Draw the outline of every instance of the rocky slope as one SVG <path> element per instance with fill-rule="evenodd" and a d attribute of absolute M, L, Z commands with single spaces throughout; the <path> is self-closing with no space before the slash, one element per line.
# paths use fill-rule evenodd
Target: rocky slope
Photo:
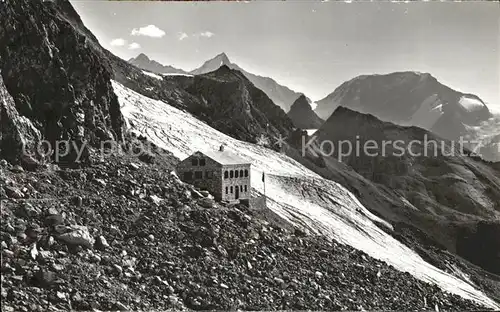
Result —
<path fill-rule="evenodd" d="M 190 72 L 191 74 L 198 75 L 214 71 L 223 65 L 225 65 L 232 69 L 242 72 L 254 85 L 265 93 L 274 103 L 282 108 L 286 112 L 288 112 L 293 103 L 301 95 L 285 86 L 281 85 L 271 78 L 257 75 L 246 71 L 236 64 L 231 62 L 225 53 L 222 53 L 207 61 L 200 67 Z"/>
<path fill-rule="evenodd" d="M 500 114 L 494 114 L 493 116 L 479 125 L 471 128 L 470 131 L 472 134 L 466 139 L 473 141 L 480 142 L 480 145 L 476 152 L 479 155 L 484 159 L 497 162 L 500 162 Z M 473 147 L 478 147 L 476 143 Z"/>
<path fill-rule="evenodd" d="M 2 101 L 2 145 L 16 148 L 2 148 L 2 157 L 15 161 L 35 162 L 37 155 L 30 160 L 19 159 L 22 154 L 19 148 L 25 144 L 24 140 L 46 140 L 54 146 L 57 140 L 73 140 L 77 142 L 87 141 L 93 144 L 109 139 L 120 140 L 123 134 L 123 121 L 116 98 L 111 87 L 110 80 L 112 76 L 111 68 L 107 62 L 88 40 L 86 36 L 77 31 L 60 12 L 60 8 L 68 4 L 64 1 L 37 1 L 16 0 L 0 3 L 0 73 L 2 77 L 2 93 L 7 99 Z M 34 149 L 30 149 L 27 153 L 36 154 Z"/>
<path fill-rule="evenodd" d="M 318 117 L 312 109 L 310 102 L 304 95 L 301 95 L 294 103 L 287 114 L 297 128 L 306 129 L 318 129 L 323 123 L 325 121 Z"/>
<path fill-rule="evenodd" d="M 447 139 L 457 140 L 459 136 L 470 134 L 466 125 L 477 125 L 491 117 L 491 113 L 481 99 L 475 95 L 458 92 L 442 84 L 428 73 L 404 72 L 398 72 L 384 75 L 365 75 L 357 77 L 344 83 L 328 96 L 317 102 L 316 112 L 321 118 L 327 119 L 339 105 L 359 112 L 371 114 L 382 120 L 402 125 L 417 126 L 431 131 Z"/>
<path fill-rule="evenodd" d="M 332 156 L 339 159 L 339 142 L 344 141 L 352 142 L 353 150 L 351 154 L 340 157 L 343 163 L 349 166 L 366 179 L 374 183 L 380 192 L 393 193 L 382 197 L 391 198 L 395 202 L 405 202 L 403 211 L 394 210 L 390 212 L 383 210 L 379 211 L 386 218 L 403 221 L 416 226 L 440 245 L 496 274 L 500 273 L 498 270 L 500 243 L 492 237 L 500 237 L 498 226 L 500 222 L 500 177 L 491 164 L 474 157 L 462 155 L 459 147 L 422 129 L 414 127 L 404 127 L 381 121 L 373 116 L 361 114 L 342 107 L 337 109 L 316 134 L 319 142 L 330 141 L 337 149 Z M 368 139 L 377 142 L 378 148 L 369 150 L 370 155 L 362 151 Z M 471 251 L 479 238 L 485 245 L 481 253 Z M 411 146 L 412 156 L 407 149 L 403 154 L 397 146 L 407 148 L 413 139 L 422 142 Z M 359 142 L 360 154 L 355 153 L 356 142 Z M 343 152 L 348 152 L 348 146 L 344 144 Z M 405 219 L 404 214 L 411 215 L 412 219 Z M 397 140 L 401 140 L 401 144 L 393 145 Z M 384 148 L 382 142 L 389 142 Z"/>
<path fill-rule="evenodd" d="M 164 65 L 154 60 L 149 59 L 143 52 L 134 58 L 131 58 L 128 62 L 138 67 L 151 72 L 159 74 L 188 74 L 184 70 L 173 67 L 169 65 Z"/>

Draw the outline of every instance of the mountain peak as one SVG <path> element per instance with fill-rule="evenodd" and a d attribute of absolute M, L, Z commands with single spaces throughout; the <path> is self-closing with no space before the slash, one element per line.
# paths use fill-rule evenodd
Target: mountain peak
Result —
<path fill-rule="evenodd" d="M 196 75 L 197 75 L 215 71 L 221 67 L 221 66 L 225 65 L 231 68 L 232 68 L 232 65 L 227 55 L 223 52 L 222 52 L 211 59 L 205 62 L 201 67 L 194 70 L 189 73 Z"/>
<path fill-rule="evenodd" d="M 302 93 L 295 101 L 291 107 L 288 115 L 293 122 L 296 127 L 304 129 L 316 129 L 320 127 L 324 121 L 316 115 L 312 108 L 311 104 L 308 98 Z"/>
<path fill-rule="evenodd" d="M 296 102 L 299 101 L 304 101 L 308 103 L 310 102 L 308 98 L 303 94 L 299 94 L 301 95 L 297 98 Z"/>
<path fill-rule="evenodd" d="M 221 61 L 221 65 L 226 65 L 230 64 L 230 61 L 227 55 L 223 52 L 219 54 L 213 59 L 215 59 L 220 60 Z"/>
<path fill-rule="evenodd" d="M 299 94 L 285 86 L 281 85 L 271 78 L 257 75 L 249 72 L 245 70 L 235 63 L 232 63 L 226 53 L 222 52 L 214 57 L 206 61 L 199 67 L 191 71 L 190 74 L 195 75 L 200 75 L 215 71 L 223 65 L 227 65 L 229 68 L 237 70 L 240 72 L 258 88 L 265 92 L 268 97 L 271 98 L 274 103 L 282 108 L 283 110 L 288 111 L 293 103 L 298 98 Z"/>
<path fill-rule="evenodd" d="M 344 106 L 356 111 L 371 114 L 382 120 L 404 125 L 413 125 L 432 131 L 445 138 L 455 141 L 459 135 L 468 131 L 465 125 L 476 126 L 481 122 L 487 120 L 491 115 L 481 99 L 474 95 L 467 95 L 442 84 L 429 73 L 425 73 L 413 71 L 405 71 L 386 74 L 362 75 L 345 82 L 332 93 L 322 100 L 318 101 L 318 105 L 315 111 L 321 117 L 327 119 L 338 106 Z"/>
<path fill-rule="evenodd" d="M 143 53 L 141 53 L 134 59 L 137 61 L 150 61 L 149 57 Z"/>
<path fill-rule="evenodd" d="M 159 74 L 169 73 L 176 74 L 183 74 L 187 73 L 184 70 L 173 67 L 169 65 L 164 65 L 150 58 L 143 53 L 139 53 L 136 58 L 131 58 L 128 62 L 144 70 Z"/>
<path fill-rule="evenodd" d="M 295 101 L 292 105 L 291 107 L 291 111 L 293 109 L 301 109 L 312 110 L 311 104 L 310 103 L 307 97 L 303 94 L 301 94 Z"/>

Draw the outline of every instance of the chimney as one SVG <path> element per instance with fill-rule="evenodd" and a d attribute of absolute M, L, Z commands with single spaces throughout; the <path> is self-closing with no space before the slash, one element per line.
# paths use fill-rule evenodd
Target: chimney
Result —
<path fill-rule="evenodd" d="M 224 150 L 224 145 L 222 144 L 219 149 L 220 152 L 223 152 Z"/>

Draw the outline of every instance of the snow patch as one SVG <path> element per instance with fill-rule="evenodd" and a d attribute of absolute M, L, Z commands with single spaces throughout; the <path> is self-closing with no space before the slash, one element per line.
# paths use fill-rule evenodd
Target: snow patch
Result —
<path fill-rule="evenodd" d="M 182 76 L 189 77 L 193 77 L 195 76 L 190 74 L 176 73 L 163 73 L 162 76 Z"/>
<path fill-rule="evenodd" d="M 485 105 L 479 100 L 475 98 L 471 98 L 466 96 L 462 96 L 459 101 L 459 103 L 463 108 L 469 112 L 471 112 L 481 110 L 483 109 Z"/>
<path fill-rule="evenodd" d="M 146 75 L 157 79 L 162 80 L 162 77 L 160 75 L 146 71 L 143 70 L 142 72 Z"/>
<path fill-rule="evenodd" d="M 268 208 L 281 216 L 292 224 L 329 237 L 363 251 L 373 257 L 384 261 L 399 270 L 408 272 L 420 280 L 436 284 L 442 289 L 483 304 L 490 308 L 499 309 L 498 305 L 484 294 L 466 282 L 442 271 L 426 262 L 411 249 L 397 241 L 375 224 L 379 223 L 390 229 L 390 224 L 370 213 L 352 193 L 338 183 L 325 179 L 284 155 L 257 145 L 236 140 L 210 127 L 189 114 L 157 100 L 150 99 L 127 88 L 113 80 L 113 87 L 121 105 L 121 109 L 130 130 L 142 134 L 157 145 L 172 152 L 176 157 L 182 159 L 199 150 L 217 149 L 222 143 L 226 143 L 226 149 L 251 163 L 251 179 L 253 190 L 263 194 L 264 187 L 261 177 L 265 172 L 265 194 L 268 198 Z"/>
<path fill-rule="evenodd" d="M 433 94 L 424 100 L 421 104 L 418 110 L 413 114 L 412 118 L 408 122 L 403 124 L 408 126 L 413 125 L 426 129 L 430 129 L 436 124 L 439 119 L 443 114 L 443 104 L 438 98 L 437 94 Z"/>
<path fill-rule="evenodd" d="M 318 129 L 305 129 L 305 132 L 306 130 L 308 136 L 312 136 Z"/>

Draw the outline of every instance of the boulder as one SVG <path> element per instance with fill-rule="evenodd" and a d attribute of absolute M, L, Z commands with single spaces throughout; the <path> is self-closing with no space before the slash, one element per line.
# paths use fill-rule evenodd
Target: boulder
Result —
<path fill-rule="evenodd" d="M 109 248 L 110 246 L 105 237 L 101 235 L 102 236 L 97 237 L 96 242 L 96 248 L 99 250 L 104 250 Z"/>
<path fill-rule="evenodd" d="M 192 189 L 191 192 L 191 196 L 196 199 L 197 199 L 201 198 L 206 197 L 202 195 L 201 192 L 198 191 L 194 189 Z"/>
<path fill-rule="evenodd" d="M 139 165 L 138 165 L 134 163 L 130 163 L 129 166 L 130 169 L 135 171 L 139 169 Z"/>
<path fill-rule="evenodd" d="M 42 213 L 41 212 L 40 209 L 36 208 L 32 205 L 30 203 L 26 203 L 20 207 L 16 210 L 16 215 L 21 218 L 34 217 L 35 217 Z"/>
<path fill-rule="evenodd" d="M 210 197 L 210 193 L 207 191 L 203 190 L 203 191 L 198 192 L 205 197 Z"/>
<path fill-rule="evenodd" d="M 196 202 L 202 207 L 207 208 L 213 208 L 215 203 L 215 201 L 213 199 L 206 197 L 200 199 Z"/>
<path fill-rule="evenodd" d="M 57 238 L 62 241 L 69 245 L 77 246 L 81 246 L 89 248 L 93 247 L 95 241 L 92 237 L 87 227 L 78 225 L 72 225 L 69 229 L 70 231 L 59 235 Z"/>
<path fill-rule="evenodd" d="M 4 191 L 5 189 L 6 194 L 9 198 L 20 199 L 24 197 L 24 194 L 18 188 L 11 186 L 4 186 Z"/>
<path fill-rule="evenodd" d="M 155 195 L 151 195 L 150 197 L 149 195 L 149 199 L 151 200 L 151 202 L 158 206 L 163 200 L 163 199 Z"/>

